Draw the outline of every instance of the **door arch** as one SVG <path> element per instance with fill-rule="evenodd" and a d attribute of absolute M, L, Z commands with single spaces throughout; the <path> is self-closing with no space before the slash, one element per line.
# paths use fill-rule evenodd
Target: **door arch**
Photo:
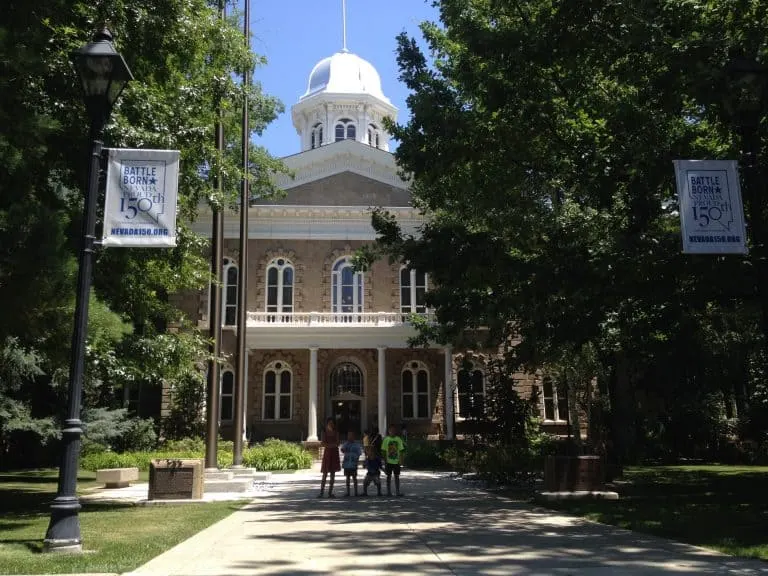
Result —
<path fill-rule="evenodd" d="M 337 429 L 342 440 L 346 439 L 347 433 L 352 429 L 359 439 L 367 424 L 366 410 L 365 379 L 364 372 L 356 362 L 344 360 L 337 363 L 330 371 L 328 385 L 330 413 L 326 416 L 333 418 L 336 423 Z"/>

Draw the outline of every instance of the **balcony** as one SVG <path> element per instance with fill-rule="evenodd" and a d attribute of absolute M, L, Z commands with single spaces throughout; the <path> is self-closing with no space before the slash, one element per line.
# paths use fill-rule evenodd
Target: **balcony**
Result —
<path fill-rule="evenodd" d="M 248 347 L 253 348 L 304 348 L 309 347 L 348 348 L 407 347 L 409 339 L 417 334 L 410 321 L 411 315 L 398 312 L 371 312 L 349 313 L 315 312 L 297 312 L 291 313 L 256 311 L 248 311 L 246 322 Z"/>
<path fill-rule="evenodd" d="M 409 315 L 398 312 L 372 312 L 350 313 L 312 312 L 281 313 L 275 312 L 255 311 L 257 312 L 247 312 L 247 319 L 246 324 L 248 328 L 281 326 L 302 327 L 387 327 L 401 326 L 408 324 Z"/>

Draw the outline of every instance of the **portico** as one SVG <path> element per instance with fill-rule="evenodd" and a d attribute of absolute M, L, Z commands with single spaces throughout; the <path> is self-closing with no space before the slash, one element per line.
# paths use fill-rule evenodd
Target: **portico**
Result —
<path fill-rule="evenodd" d="M 255 429 L 258 437 L 285 434 L 284 430 L 292 424 L 294 438 L 314 443 L 321 439 L 323 423 L 328 418 L 334 418 L 343 433 L 347 428 L 360 432 L 375 426 L 383 432 L 390 422 L 407 422 L 409 429 L 420 429 L 427 435 L 437 430 L 453 435 L 453 406 L 443 408 L 441 397 L 454 398 L 454 388 L 451 349 L 435 346 L 428 350 L 413 350 L 408 345 L 409 338 L 416 334 L 415 329 L 398 313 L 333 314 L 316 312 L 272 315 L 261 312 L 249 312 L 246 342 L 253 360 L 249 374 L 249 398 L 253 399 L 246 408 L 245 418 L 249 428 Z M 280 370 L 292 370 L 291 387 L 281 391 L 265 387 L 263 372 L 275 364 L 271 359 L 279 355 L 282 361 Z M 426 375 L 424 389 L 402 390 L 403 371 L 417 360 Z M 260 405 L 264 398 L 281 393 L 292 395 L 291 412 L 266 412 Z M 422 412 L 411 407 L 420 403 Z"/>

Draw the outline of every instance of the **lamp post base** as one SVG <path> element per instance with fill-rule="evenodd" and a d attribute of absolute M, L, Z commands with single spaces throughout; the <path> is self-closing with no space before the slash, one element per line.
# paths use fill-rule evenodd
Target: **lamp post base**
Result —
<path fill-rule="evenodd" d="M 82 544 L 76 541 L 66 540 L 45 540 L 44 545 L 43 552 L 46 553 L 73 554 L 79 554 L 83 553 Z"/>
<path fill-rule="evenodd" d="M 52 511 L 50 523 L 44 541 L 43 552 L 70 553 L 82 553 L 82 543 L 79 518 L 78 513 L 81 507 L 77 497 L 56 497 L 51 506 Z"/>

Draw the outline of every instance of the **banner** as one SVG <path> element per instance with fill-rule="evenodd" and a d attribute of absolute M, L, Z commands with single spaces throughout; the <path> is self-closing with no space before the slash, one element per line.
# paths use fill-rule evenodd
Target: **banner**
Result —
<path fill-rule="evenodd" d="M 736 160 L 674 160 L 675 165 L 684 253 L 731 254 L 747 254 L 745 227 L 737 164 Z"/>
<path fill-rule="evenodd" d="M 106 246 L 131 247 L 172 247 L 176 245 L 176 220 L 179 150 L 109 149 L 103 235 L 102 245 Z"/>

